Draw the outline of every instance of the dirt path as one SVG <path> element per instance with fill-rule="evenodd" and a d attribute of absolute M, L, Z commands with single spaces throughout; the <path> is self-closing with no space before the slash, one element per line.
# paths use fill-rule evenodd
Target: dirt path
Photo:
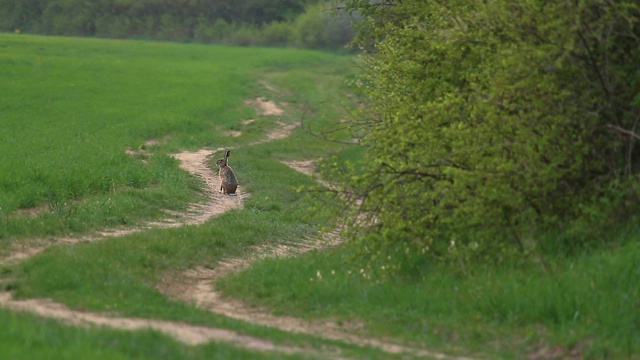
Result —
<path fill-rule="evenodd" d="M 355 335 L 363 326 L 355 322 L 339 324 L 331 321 L 310 321 L 287 316 L 275 316 L 269 310 L 249 306 L 238 300 L 225 297 L 214 288 L 213 283 L 218 279 L 248 267 L 254 262 L 267 257 L 277 257 L 291 256 L 315 249 L 321 249 L 338 244 L 341 238 L 336 231 L 325 234 L 317 239 L 309 239 L 294 246 L 257 247 L 250 257 L 231 259 L 218 263 L 214 269 L 200 267 L 183 272 L 169 271 L 164 276 L 156 288 L 170 297 L 194 304 L 211 312 L 255 324 L 271 327 L 290 332 L 309 334 L 317 337 L 377 348 L 389 353 L 403 353 L 413 356 L 425 356 L 440 359 L 466 359 L 432 352 L 425 349 L 404 346 L 388 341 Z M 180 322 L 135 318 L 120 317 L 72 309 L 48 299 L 15 300 L 9 292 L 0 292 L 0 307 L 31 313 L 78 326 L 105 326 L 117 329 L 133 331 L 143 329 L 155 330 L 190 345 L 197 345 L 212 341 L 227 342 L 243 348 L 292 354 L 297 353 L 315 357 L 340 358 L 339 354 L 334 350 L 320 354 L 316 350 L 275 344 L 270 341 L 226 329 L 198 326 Z M 238 196 L 226 196 L 218 193 L 219 179 L 207 165 L 208 159 L 216 153 L 221 153 L 224 149 L 204 149 L 194 152 L 182 152 L 173 156 L 180 161 L 180 167 L 203 180 L 204 186 L 203 190 L 208 200 L 205 204 L 192 203 L 184 213 L 170 212 L 171 217 L 161 221 L 147 223 L 140 227 L 108 230 L 99 232 L 94 236 L 78 238 L 63 238 L 50 241 L 32 241 L 22 249 L 17 249 L 9 256 L 0 260 L 0 265 L 9 265 L 33 256 L 54 244 L 72 244 L 84 241 L 96 241 L 143 231 L 152 228 L 166 228 L 200 224 L 229 210 L 241 208 L 244 200 L 248 195 L 239 189 Z M 279 123 L 281 127 L 268 134 L 260 143 L 286 138 L 298 125 Z M 310 176 L 313 171 L 313 164 L 309 162 L 291 162 L 285 164 Z M 273 105 L 260 99 L 250 104 L 264 108 L 264 115 L 279 115 L 278 111 L 273 109 Z"/>
<path fill-rule="evenodd" d="M 132 331 L 148 329 L 157 331 L 174 338 L 189 345 L 200 345 L 211 341 L 215 341 L 231 343 L 244 348 L 262 351 L 275 351 L 285 353 L 310 353 L 311 350 L 287 346 L 277 345 L 269 341 L 255 337 L 241 334 L 231 330 L 193 325 L 179 322 L 137 318 L 115 317 L 102 314 L 75 310 L 47 299 L 14 300 L 9 293 L 0 293 L 0 306 L 16 311 L 27 312 L 43 317 L 58 320 L 76 326 L 87 326 L 91 325 L 104 326 L 116 329 Z"/>

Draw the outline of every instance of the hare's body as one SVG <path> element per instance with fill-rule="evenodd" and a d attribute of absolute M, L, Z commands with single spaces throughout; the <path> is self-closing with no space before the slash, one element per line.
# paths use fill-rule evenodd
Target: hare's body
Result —
<path fill-rule="evenodd" d="M 235 173 L 232 168 L 228 164 L 228 158 L 230 155 L 230 151 L 225 151 L 225 157 L 216 161 L 216 163 L 219 167 L 219 175 L 221 182 L 220 190 L 223 194 L 234 195 L 236 194 L 236 190 L 238 186 L 238 182 Z"/>

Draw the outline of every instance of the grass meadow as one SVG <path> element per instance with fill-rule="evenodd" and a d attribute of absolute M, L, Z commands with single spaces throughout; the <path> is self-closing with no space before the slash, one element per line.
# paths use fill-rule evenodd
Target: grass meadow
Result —
<path fill-rule="evenodd" d="M 339 106 L 327 105 L 329 100 L 340 105 L 346 76 L 354 71 L 351 58 L 324 53 L 291 49 L 244 48 L 0 34 L 0 81 L 3 85 L 0 109 L 2 119 L 0 171 L 0 248 L 6 252 L 13 245 L 36 238 L 83 235 L 99 229 L 134 225 L 164 216 L 163 209 L 179 210 L 202 198 L 199 181 L 187 174 L 169 154 L 184 149 L 236 147 L 232 158 L 244 188 L 250 194 L 243 211 L 233 211 L 202 225 L 178 229 L 159 229 L 100 242 L 54 247 L 18 265 L 1 269 L 0 273 L 15 280 L 7 286 L 19 297 L 49 297 L 73 307 L 114 312 L 125 315 L 181 320 L 199 324 L 239 328 L 248 333 L 276 333 L 268 336 L 290 342 L 297 338 L 208 314 L 162 296 L 154 287 L 163 271 L 212 264 L 224 257 L 244 254 L 248 246 L 272 242 L 293 242 L 316 233 L 330 219 L 331 207 L 322 212 L 311 211 L 313 199 L 294 190 L 313 181 L 280 163 L 279 159 L 316 158 L 328 152 L 327 144 L 298 130 L 281 144 L 242 146 L 265 138 L 267 132 L 278 125 L 272 120 L 261 120 L 256 110 L 244 104 L 245 99 L 261 96 L 287 102 L 287 114 L 277 120 L 284 122 L 299 121 L 303 113 L 312 114 L 315 126 L 333 125 L 344 110 Z M 62 344 L 48 349 L 50 355 L 66 353 L 64 337 L 97 337 L 96 343 L 120 337 L 130 342 L 142 335 L 114 335 L 117 331 L 55 330 L 63 325 L 3 312 L 10 333 L 22 334 L 37 341 Z M 9 336 L 0 342 L 0 353 L 10 348 L 15 358 L 33 358 L 29 343 L 14 343 Z M 82 357 L 131 358 L 119 350 L 88 352 Z M 194 351 L 193 358 L 208 358 L 217 352 Z M 126 155 L 126 149 L 149 151 L 136 156 Z M 243 132 L 239 138 L 226 134 L 232 130 Z M 232 359 L 240 352 L 226 349 Z M 149 335 L 143 342 L 151 343 L 155 337 Z M 167 340 L 157 334 L 155 342 Z M 247 118 L 260 120 L 242 124 Z M 165 350 L 186 354 L 185 350 Z"/>
<path fill-rule="evenodd" d="M 270 75 L 292 81 L 299 100 L 312 101 L 315 94 L 313 76 L 322 76 L 322 68 L 343 71 L 350 66 L 346 59 L 317 52 L 176 45 L 168 43 L 101 41 L 73 38 L 49 38 L 3 35 L 0 39 L 0 65 L 2 130 L 0 134 L 0 150 L 4 155 L 0 160 L 0 239 L 58 235 L 106 227 L 135 224 L 144 219 L 159 217 L 161 209 L 178 209 L 194 197 L 199 185 L 184 172 L 176 170 L 176 161 L 166 155 L 170 151 L 208 146 L 218 147 L 248 143 L 264 136 L 265 127 L 275 125 L 258 122 L 244 127 L 242 138 L 230 138 L 225 132 L 242 128 L 240 121 L 255 116 L 255 111 L 242 104 L 245 98 L 266 92 L 258 80 L 269 81 Z M 148 150 L 154 153 L 146 165 L 125 153 L 126 149 L 141 149 L 149 139 L 163 143 Z"/>
<path fill-rule="evenodd" d="M 153 42 L 121 41 L 0 34 L 0 152 L 0 250 L 30 239 L 84 234 L 104 228 L 137 224 L 163 216 L 162 209 L 184 210 L 188 202 L 199 200 L 201 184 L 179 168 L 169 154 L 184 149 L 234 147 L 233 165 L 248 196 L 242 210 L 231 211 L 197 226 L 151 230 L 97 242 L 55 246 L 16 265 L 0 267 L 0 275 L 12 281 L 4 284 L 19 298 L 46 297 L 78 309 L 223 327 L 283 344 L 317 347 L 337 346 L 345 357 L 376 359 L 404 358 L 372 349 L 288 333 L 219 316 L 168 298 L 155 289 L 163 273 L 213 265 L 226 257 L 246 255 L 254 245 L 295 243 L 316 235 L 332 225 L 341 206 L 322 193 L 304 193 L 295 189 L 314 186 L 314 180 L 283 165 L 280 160 L 316 159 L 330 154 L 357 160 L 359 150 L 313 137 L 298 127 L 288 139 L 256 144 L 274 124 L 243 103 L 244 99 L 262 96 L 287 104 L 283 122 L 304 120 L 318 130 L 333 128 L 347 114 L 342 106 L 351 106 L 345 81 L 356 71 L 352 58 L 294 49 L 241 48 Z M 478 265 L 463 275 L 440 263 L 425 270 L 424 280 L 372 281 L 357 262 L 348 244 L 295 257 L 262 260 L 253 267 L 218 282 L 227 294 L 301 318 L 362 322 L 368 334 L 423 345 L 438 351 L 484 358 L 521 358 L 541 352 L 570 355 L 572 351 L 588 358 L 633 358 L 640 355 L 640 248 L 637 228 L 629 228 L 612 249 L 547 259 L 546 271 L 536 264 L 499 267 Z M 0 309 L 0 352 L 14 359 L 53 358 L 127 359 L 132 358 L 215 359 L 300 358 L 295 355 L 258 353 L 222 344 L 187 346 L 152 331 L 129 332 L 98 328 L 78 328 Z M 137 156 L 126 155 L 126 149 L 145 149 Z M 227 135 L 230 130 L 243 132 L 238 138 Z"/>

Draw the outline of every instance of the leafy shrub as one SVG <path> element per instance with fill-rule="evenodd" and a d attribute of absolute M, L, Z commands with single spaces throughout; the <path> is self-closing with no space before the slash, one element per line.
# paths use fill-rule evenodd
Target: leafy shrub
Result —
<path fill-rule="evenodd" d="M 329 2 L 320 0 L 272 0 L 223 2 L 208 0 L 197 0 L 185 2 L 146 0 L 106 0 L 98 1 L 76 0 L 0 0 L 0 31 L 15 31 L 59 35 L 94 36 L 117 38 L 140 38 L 215 43 L 276 46 L 293 45 L 308 48 L 325 48 L 342 47 L 351 37 L 350 18 L 344 15 L 334 18 L 327 9 Z M 303 19 L 297 20 L 302 13 Z"/>
<path fill-rule="evenodd" d="M 274 46 L 285 46 L 289 45 L 292 41 L 293 35 L 294 33 L 292 24 L 289 22 L 273 22 L 262 27 L 261 32 L 261 43 L 265 45 Z"/>
<path fill-rule="evenodd" d="M 407 254 L 407 265 L 430 256 L 468 258 L 502 256 L 536 250 L 536 233 L 557 228 L 571 234 L 562 241 L 583 243 L 594 230 L 637 214 L 639 154 L 636 129 L 640 120 L 640 73 L 635 65 L 640 57 L 640 9 L 633 1 L 506 1 L 472 2 L 465 1 L 427 2 L 418 0 L 374 2 L 350 0 L 346 7 L 359 11 L 367 18 L 361 23 L 358 44 L 374 51 L 363 57 L 366 74 L 356 82 L 368 104 L 362 119 L 352 125 L 369 130 L 361 141 L 368 148 L 361 175 L 346 176 L 344 185 L 351 197 L 363 199 L 362 203 L 353 201 L 359 213 L 371 217 L 370 226 L 359 228 L 370 235 L 360 238 L 366 253 L 373 257 L 389 252 Z"/>
<path fill-rule="evenodd" d="M 320 48 L 343 47 L 353 38 L 353 31 L 350 23 L 356 19 L 344 12 L 332 12 L 332 8 L 326 3 L 319 3 L 308 7 L 306 11 L 295 19 L 295 44 L 300 47 L 309 48 Z"/>

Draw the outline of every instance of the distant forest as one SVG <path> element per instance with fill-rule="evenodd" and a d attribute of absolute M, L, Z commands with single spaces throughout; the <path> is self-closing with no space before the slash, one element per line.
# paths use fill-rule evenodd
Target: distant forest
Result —
<path fill-rule="evenodd" d="M 49 35 L 88 36 L 111 38 L 134 38 L 233 44 L 240 45 L 295 46 L 309 48 L 342 48 L 352 37 L 351 18 L 345 14 L 334 15 L 330 10 L 331 2 L 319 0 L 0 0 L 0 31 Z"/>

